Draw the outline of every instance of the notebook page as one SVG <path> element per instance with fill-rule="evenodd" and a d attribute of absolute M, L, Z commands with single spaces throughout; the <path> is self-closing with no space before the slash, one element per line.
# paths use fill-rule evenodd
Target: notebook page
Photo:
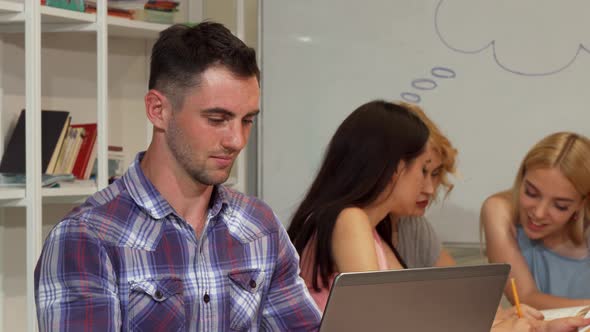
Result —
<path fill-rule="evenodd" d="M 553 309 L 541 310 L 546 320 L 550 320 L 560 318 L 585 315 L 588 316 L 587 311 L 588 313 L 589 306 L 578 306 L 574 307 L 559 308 Z"/>

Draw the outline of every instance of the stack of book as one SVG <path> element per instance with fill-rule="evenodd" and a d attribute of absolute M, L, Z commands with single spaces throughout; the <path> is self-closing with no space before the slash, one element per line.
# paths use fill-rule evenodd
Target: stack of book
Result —
<path fill-rule="evenodd" d="M 138 12 L 143 10 L 146 0 L 108 0 L 107 7 L 108 15 L 113 16 L 126 18 L 131 19 L 135 19 Z M 86 2 L 86 12 L 92 13 L 96 13 L 96 1 L 90 0 Z"/>
<path fill-rule="evenodd" d="M 126 18 L 130 19 L 141 20 L 158 23 L 170 24 L 174 22 L 177 9 L 179 5 L 179 1 L 163 0 L 108 0 L 108 15 Z M 86 12 L 92 13 L 96 13 L 96 1 L 92 0 L 88 0 L 86 3 Z"/>
<path fill-rule="evenodd" d="M 84 12 L 85 10 L 85 4 L 84 0 L 41 0 L 41 4 L 44 5 L 70 10 Z"/>
<path fill-rule="evenodd" d="M 155 0 L 149 0 L 145 5 L 145 20 L 150 22 L 168 24 L 172 24 L 175 19 L 175 15 L 178 9 L 177 8 L 179 4 L 177 1 Z"/>
<path fill-rule="evenodd" d="M 86 180 L 90 178 L 92 167 L 96 158 L 97 148 L 96 144 L 97 132 L 97 123 L 77 124 L 71 124 L 71 118 L 68 111 L 59 111 L 43 110 L 41 116 L 41 130 L 42 170 L 45 175 L 56 175 L 71 174 L 77 179 Z M 25 129 L 26 111 L 22 110 L 0 163 L 0 173 L 15 174 L 26 174 L 26 136 Z"/>

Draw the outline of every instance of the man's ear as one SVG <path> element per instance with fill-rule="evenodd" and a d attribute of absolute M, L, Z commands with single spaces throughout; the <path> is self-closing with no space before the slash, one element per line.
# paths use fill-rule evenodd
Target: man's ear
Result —
<path fill-rule="evenodd" d="M 167 97 L 157 90 L 151 88 L 146 94 L 144 98 L 146 113 L 148 120 L 152 123 L 155 128 L 160 129 L 166 129 L 172 112 L 171 104 Z"/>

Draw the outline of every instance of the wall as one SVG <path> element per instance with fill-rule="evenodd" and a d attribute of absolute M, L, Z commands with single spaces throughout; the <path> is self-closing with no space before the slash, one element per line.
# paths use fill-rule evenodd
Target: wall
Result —
<path fill-rule="evenodd" d="M 203 0 L 203 18 L 219 22 L 225 25 L 234 33 L 237 31 L 236 16 L 237 5 L 236 0 Z M 246 157 L 246 193 L 252 195 L 258 195 L 260 190 L 257 186 L 258 171 L 258 139 L 257 134 L 259 122 L 255 121 L 247 147 L 242 152 L 242 157 Z M 243 0 L 244 6 L 245 43 L 251 47 L 258 49 L 258 0 Z M 235 172 L 235 167 L 231 172 Z"/>
<path fill-rule="evenodd" d="M 479 242 L 478 223 L 480 205 L 487 196 L 510 186 L 521 159 L 530 146 L 552 131 L 571 130 L 588 134 L 590 127 L 590 95 L 586 91 L 590 83 L 590 58 L 587 20 L 580 16 L 590 10 L 590 4 L 583 2 L 567 3 L 527 1 L 503 2 L 484 0 L 403 0 L 397 1 L 377 0 L 366 3 L 349 0 L 304 1 L 275 0 L 263 2 L 262 13 L 263 98 L 262 195 L 286 224 L 315 174 L 327 142 L 340 122 L 360 104 L 376 98 L 413 100 L 419 103 L 458 148 L 460 177 L 454 180 L 456 186 L 449 198 L 428 212 L 442 240 L 450 242 Z"/>

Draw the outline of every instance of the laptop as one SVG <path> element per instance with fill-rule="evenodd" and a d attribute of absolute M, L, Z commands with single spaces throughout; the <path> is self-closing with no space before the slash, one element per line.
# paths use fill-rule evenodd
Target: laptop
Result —
<path fill-rule="evenodd" d="M 335 278 L 322 319 L 320 327 L 320 332 L 345 331 L 437 331 L 468 332 L 489 332 L 511 267 L 507 264 L 482 265 L 439 268 L 428 268 L 356 273 L 341 273 Z"/>

